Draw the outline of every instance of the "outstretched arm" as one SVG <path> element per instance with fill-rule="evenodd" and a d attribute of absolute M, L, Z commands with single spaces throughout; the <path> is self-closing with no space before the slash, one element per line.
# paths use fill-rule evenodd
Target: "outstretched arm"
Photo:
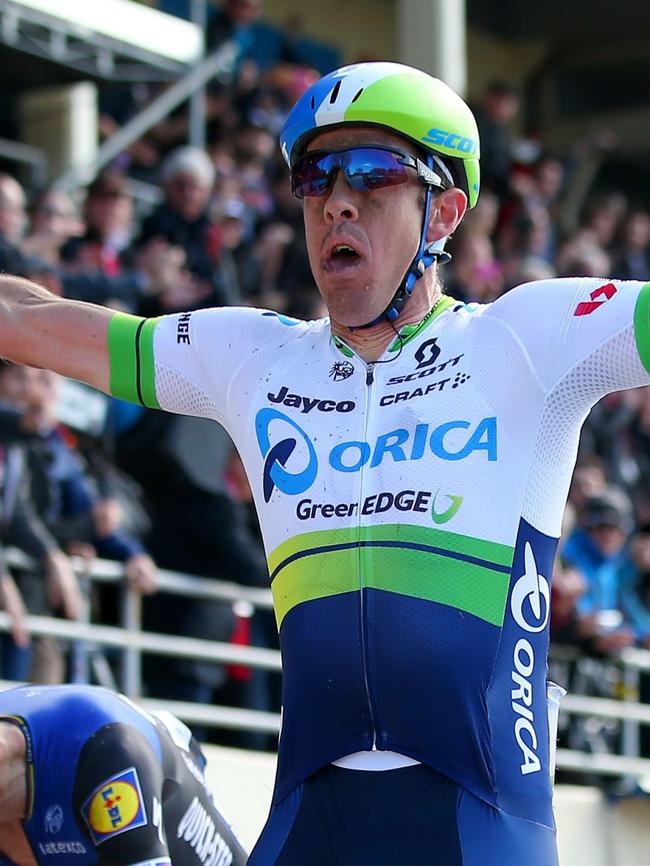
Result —
<path fill-rule="evenodd" d="M 107 337 L 108 324 L 115 312 L 110 309 L 84 302 L 62 299 L 40 286 L 22 278 L 2 275 L 0 279 L 0 357 L 22 364 L 53 370 L 65 376 L 81 380 L 108 393 L 110 377 Z"/>

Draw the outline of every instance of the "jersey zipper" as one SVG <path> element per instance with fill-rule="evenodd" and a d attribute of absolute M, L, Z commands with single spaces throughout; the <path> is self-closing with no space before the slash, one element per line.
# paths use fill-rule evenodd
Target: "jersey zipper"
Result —
<path fill-rule="evenodd" d="M 369 637 L 367 599 L 367 588 L 363 584 L 363 567 L 362 548 L 359 544 L 358 553 L 358 559 L 360 603 L 360 630 L 364 683 L 368 707 L 370 724 L 372 729 L 372 751 L 377 749 L 377 735 L 376 710 L 370 682 L 368 641 Z M 374 364 L 370 362 L 367 366 L 366 379 L 366 401 L 364 417 L 364 441 L 368 441 L 369 420 L 372 403 L 372 393 L 374 381 Z M 360 473 L 358 518 L 359 536 L 361 535 L 362 518 L 361 514 L 364 496 L 364 467 L 362 466 Z"/>

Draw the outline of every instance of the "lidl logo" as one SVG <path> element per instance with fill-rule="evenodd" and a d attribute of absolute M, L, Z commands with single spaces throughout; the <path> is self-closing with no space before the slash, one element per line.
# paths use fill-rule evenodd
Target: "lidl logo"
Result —
<path fill-rule="evenodd" d="M 120 833 L 145 825 L 147 820 L 143 797 L 136 769 L 132 767 L 108 779 L 89 797 L 83 808 L 83 815 L 94 843 L 98 844 Z"/>

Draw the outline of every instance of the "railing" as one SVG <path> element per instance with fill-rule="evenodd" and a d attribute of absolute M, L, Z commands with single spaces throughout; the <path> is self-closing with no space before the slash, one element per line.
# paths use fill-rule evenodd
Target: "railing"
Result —
<path fill-rule="evenodd" d="M 605 659 L 594 659 L 586 657 L 575 648 L 551 645 L 551 665 L 568 668 L 574 665 L 580 671 L 590 673 L 592 680 L 606 668 L 617 670 L 617 698 L 586 695 L 570 689 L 561 702 L 561 713 L 572 721 L 578 718 L 590 719 L 595 723 L 607 720 L 620 723 L 620 743 L 616 755 L 609 751 L 585 751 L 563 748 L 557 750 L 557 766 L 562 769 L 605 776 L 618 776 L 621 780 L 618 790 L 636 790 L 640 781 L 644 790 L 650 790 L 650 759 L 640 757 L 640 745 L 641 725 L 650 725 L 650 705 L 639 703 L 640 679 L 643 673 L 650 671 L 650 652 L 643 649 L 627 648 Z"/>
<path fill-rule="evenodd" d="M 142 658 L 145 653 L 242 665 L 274 671 L 281 671 L 280 654 L 277 650 L 142 631 L 141 600 L 139 594 L 130 590 L 124 578 L 123 566 L 115 562 L 96 560 L 89 566 L 83 560 L 72 560 L 83 583 L 97 582 L 114 584 L 120 594 L 119 626 L 96 625 L 90 622 L 88 604 L 80 622 L 40 616 L 28 616 L 27 624 L 32 636 L 50 636 L 78 643 L 87 662 L 103 658 L 101 648 L 109 647 L 120 652 L 121 660 L 116 682 L 102 681 L 102 667 L 92 669 L 97 681 L 116 688 L 151 709 L 165 707 L 189 723 L 276 734 L 280 727 L 280 715 L 276 713 L 143 697 L 141 669 Z M 571 718 L 590 717 L 615 720 L 621 723 L 623 731 L 620 753 L 588 753 L 562 747 L 557 753 L 557 768 L 576 772 L 623 777 L 633 785 L 639 780 L 650 780 L 650 760 L 639 756 L 639 733 L 641 725 L 650 725 L 650 706 L 637 702 L 640 673 L 650 671 L 650 651 L 629 649 L 620 653 L 615 662 L 620 665 L 624 687 L 622 700 L 568 693 L 562 700 L 561 712 Z M 158 577 L 159 592 L 233 603 L 245 602 L 253 608 L 272 609 L 271 591 L 160 569 Z M 552 659 L 567 663 L 579 661 L 578 653 L 563 648 L 552 648 Z M 17 551 L 8 551 L 8 562 L 15 568 L 29 567 L 29 559 Z M 8 615 L 0 610 L 0 633 L 9 631 L 10 623 Z"/>
<path fill-rule="evenodd" d="M 125 694 L 151 708 L 161 707 L 163 702 L 144 698 L 141 668 L 142 657 L 144 653 L 243 665 L 274 671 L 281 671 L 280 654 L 277 650 L 142 631 L 141 596 L 128 588 L 121 563 L 96 559 L 90 566 L 82 560 L 73 558 L 75 569 L 83 585 L 93 582 L 114 584 L 120 595 L 119 626 L 96 625 L 90 622 L 89 606 L 85 605 L 79 622 L 42 616 L 28 616 L 26 622 L 32 637 L 47 636 L 75 642 L 81 650 L 81 665 L 104 660 L 100 648 L 107 647 L 120 651 L 121 662 L 116 683 L 101 676 L 108 666 L 95 669 L 95 679 L 102 684 L 117 688 Z M 270 590 L 244 587 L 233 583 L 189 575 L 161 569 L 158 573 L 158 591 L 173 594 L 233 603 L 246 602 L 254 608 L 273 608 Z M 165 700 L 164 706 L 189 723 L 278 733 L 280 725 L 280 714 L 238 708 L 210 706 Z M 18 569 L 31 567 L 30 560 L 18 551 L 12 550 L 7 553 L 7 564 Z M 10 631 L 10 619 L 4 611 L 0 611 L 0 632 Z"/>
<path fill-rule="evenodd" d="M 30 182 L 34 188 L 42 188 L 46 184 L 48 172 L 48 158 L 44 150 L 0 137 L 0 157 L 28 167 L 31 175 Z"/>
<path fill-rule="evenodd" d="M 176 108 L 199 91 L 213 78 L 231 75 L 237 57 L 237 48 L 233 42 L 226 42 L 192 66 L 189 72 L 164 91 L 133 117 L 112 136 L 101 144 L 93 161 L 85 165 L 75 165 L 53 181 L 53 186 L 65 192 L 69 192 L 88 182 L 109 163 L 155 124 L 171 113 Z"/>

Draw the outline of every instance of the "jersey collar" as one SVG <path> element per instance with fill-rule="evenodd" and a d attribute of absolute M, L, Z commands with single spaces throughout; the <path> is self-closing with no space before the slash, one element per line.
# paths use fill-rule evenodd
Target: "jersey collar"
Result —
<path fill-rule="evenodd" d="M 402 327 L 395 338 L 386 351 L 390 353 L 397 351 L 417 336 L 431 324 L 439 315 L 457 302 L 454 298 L 442 294 L 441 296 L 428 313 L 418 322 L 407 324 Z M 341 338 L 336 335 L 332 334 L 332 340 L 337 349 L 347 358 L 351 358 L 355 357 L 355 353 Z"/>
<path fill-rule="evenodd" d="M 424 330 L 445 310 L 456 303 L 455 299 L 444 295 L 441 296 L 431 309 L 419 322 L 407 324 L 402 327 L 395 339 L 388 348 L 389 353 L 397 351 L 417 336 Z"/>

